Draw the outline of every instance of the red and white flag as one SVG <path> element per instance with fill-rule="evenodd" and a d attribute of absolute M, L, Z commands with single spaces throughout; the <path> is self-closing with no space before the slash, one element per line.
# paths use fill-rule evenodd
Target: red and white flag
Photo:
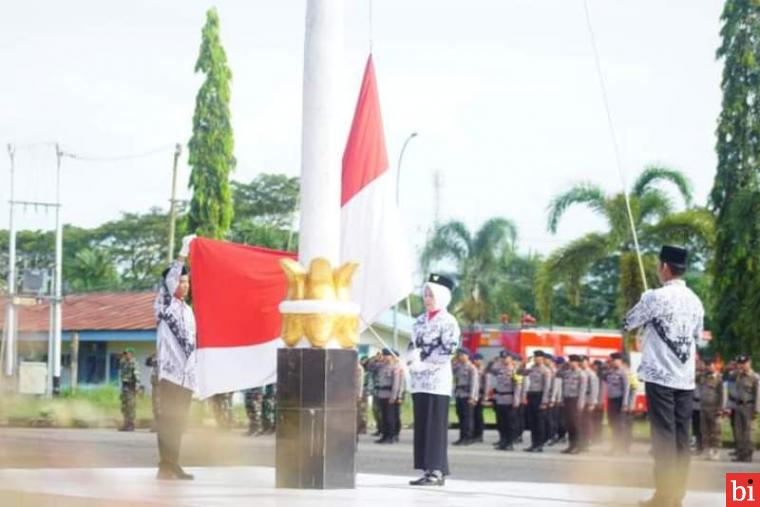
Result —
<path fill-rule="evenodd" d="M 291 253 L 198 237 L 191 243 L 190 260 L 192 273 L 191 288 L 197 331 L 197 366 L 198 396 L 204 398 L 219 393 L 231 392 L 272 383 L 276 381 L 277 349 L 284 344 L 279 338 L 281 331 L 281 317 L 278 307 L 287 294 L 287 280 L 279 264 L 280 259 L 297 257 Z"/>
<path fill-rule="evenodd" d="M 342 262 L 357 261 L 360 265 L 352 290 L 352 299 L 361 306 L 362 329 L 373 322 L 386 310 L 407 296 L 412 291 L 412 268 L 398 209 L 395 200 L 395 180 L 389 168 L 373 61 L 371 54 L 368 59 L 352 125 L 343 159 L 341 207 L 342 211 L 341 255 Z"/>

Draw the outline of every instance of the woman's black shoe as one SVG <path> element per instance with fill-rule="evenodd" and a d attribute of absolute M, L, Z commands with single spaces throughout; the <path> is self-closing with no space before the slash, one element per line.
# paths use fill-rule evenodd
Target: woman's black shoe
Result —
<path fill-rule="evenodd" d="M 419 479 L 408 482 L 411 486 L 443 486 L 445 483 L 445 477 L 437 477 L 433 475 L 425 475 Z"/>

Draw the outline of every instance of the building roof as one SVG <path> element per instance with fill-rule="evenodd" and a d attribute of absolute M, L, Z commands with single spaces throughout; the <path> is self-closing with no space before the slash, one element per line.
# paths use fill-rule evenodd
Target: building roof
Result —
<path fill-rule="evenodd" d="M 65 296 L 63 307 L 63 331 L 155 330 L 156 326 L 156 319 L 153 307 L 155 296 L 155 292 L 121 292 L 119 293 L 90 293 Z M 48 300 L 34 306 L 17 306 L 18 332 L 48 332 L 50 313 Z M 414 319 L 400 312 L 397 321 L 400 336 L 406 337 L 410 335 Z M 375 325 L 390 331 L 393 327 L 393 311 L 389 309 L 376 320 Z M 0 329 L 3 329 L 6 316 L 7 297 L 0 296 Z"/>
<path fill-rule="evenodd" d="M 64 331 L 107 330 L 151 330 L 156 328 L 156 319 L 153 307 L 155 296 L 155 292 L 123 292 L 119 293 L 90 293 L 65 296 L 62 309 L 63 319 L 62 327 Z M 48 331 L 50 318 L 49 301 L 44 302 L 34 306 L 17 306 L 18 332 Z M 0 329 L 4 328 L 6 313 L 7 297 L 0 297 Z"/>

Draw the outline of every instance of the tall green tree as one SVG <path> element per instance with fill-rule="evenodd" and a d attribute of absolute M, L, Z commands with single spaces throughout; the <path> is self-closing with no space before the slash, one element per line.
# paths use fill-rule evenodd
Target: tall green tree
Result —
<path fill-rule="evenodd" d="M 423 272 L 428 272 L 434 262 L 448 263 L 449 273 L 459 282 L 453 296 L 454 313 L 460 318 L 469 323 L 496 321 L 498 313 L 505 309 L 498 304 L 497 290 L 504 278 L 505 259 L 514 255 L 517 237 L 517 228 L 511 221 L 501 218 L 491 218 L 479 230 L 473 233 L 460 221 L 453 221 L 437 226 L 424 248 L 421 259 Z"/>
<path fill-rule="evenodd" d="M 226 55 L 221 43 L 219 31 L 219 19 L 216 9 L 207 10 L 206 23 L 202 31 L 202 41 L 195 71 L 205 73 L 205 79 L 197 95 L 193 123 L 193 133 L 189 143 L 189 164 L 191 168 L 189 186 L 193 191 L 188 218 L 188 229 L 204 236 L 218 239 L 223 238 L 229 229 L 233 215 L 232 195 L 229 182 L 230 173 L 234 170 L 236 163 L 233 153 L 234 141 L 229 109 L 231 72 L 227 64 Z"/>
<path fill-rule="evenodd" d="M 291 177 L 281 174 L 265 174 L 259 175 L 249 183 L 232 182 L 234 205 L 234 218 L 229 236 L 232 241 L 282 250 L 296 251 L 297 247 L 297 235 L 293 228 L 293 224 L 298 205 L 299 191 L 299 181 L 297 177 Z"/>
<path fill-rule="evenodd" d="M 724 64 L 722 83 L 723 99 L 717 134 L 718 168 L 710 198 L 711 206 L 716 215 L 715 261 L 713 265 L 713 328 L 718 348 L 731 355 L 741 350 L 760 357 L 760 237 L 760 110 L 760 36 L 760 3 L 756 0 L 726 0 L 722 15 L 721 43 L 716 55 Z"/>
<path fill-rule="evenodd" d="M 607 222 L 607 231 L 590 233 L 553 252 L 544 262 L 538 275 L 536 288 L 540 314 L 543 320 L 561 324 L 552 314 L 552 303 L 559 287 L 563 290 L 568 301 L 577 307 L 581 303 L 584 288 L 593 283 L 602 282 L 601 272 L 593 273 L 603 260 L 608 270 L 611 266 L 610 258 L 616 259 L 618 276 L 617 299 L 617 319 L 638 301 L 644 289 L 631 232 L 624 195 L 620 193 L 608 195 L 598 186 L 586 183 L 575 185 L 555 197 L 549 204 L 548 231 L 555 234 L 564 214 L 570 207 L 580 205 L 588 208 Z M 705 209 L 692 207 L 692 192 L 690 182 L 682 173 L 668 168 L 652 166 L 645 169 L 634 183 L 628 195 L 644 258 L 643 259 L 649 287 L 657 285 L 656 269 L 657 261 L 656 253 L 662 243 L 686 244 L 697 254 L 691 264 L 699 266 L 700 258 L 699 252 L 705 252 L 713 238 L 713 216 Z M 665 182 L 676 189 L 686 207 L 678 212 L 669 195 L 659 186 Z"/>

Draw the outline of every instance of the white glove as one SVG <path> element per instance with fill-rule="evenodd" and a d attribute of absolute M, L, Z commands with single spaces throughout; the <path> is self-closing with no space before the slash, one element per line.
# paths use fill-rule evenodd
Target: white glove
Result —
<path fill-rule="evenodd" d="M 190 235 L 186 236 L 182 239 L 182 244 L 181 249 L 179 253 L 180 256 L 186 258 L 189 256 L 191 242 L 197 237 L 194 233 Z"/>

